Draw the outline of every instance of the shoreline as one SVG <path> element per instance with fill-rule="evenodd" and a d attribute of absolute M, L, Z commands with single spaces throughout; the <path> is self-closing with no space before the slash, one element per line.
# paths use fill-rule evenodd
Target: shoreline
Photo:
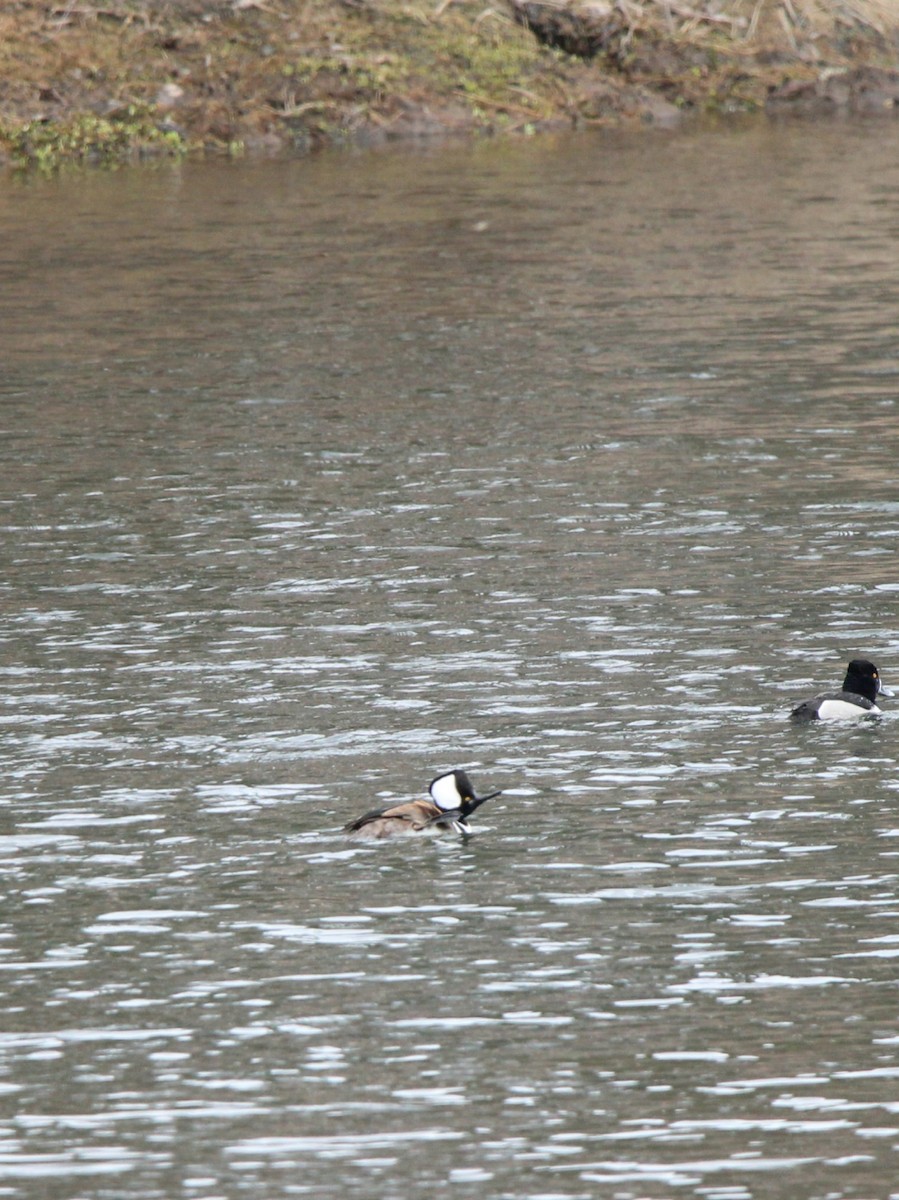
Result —
<path fill-rule="evenodd" d="M 55 7 L 36 0 L 10 0 L 0 15 L 0 167 L 52 171 L 66 164 L 120 164 L 156 156 L 302 154 L 326 147 L 478 136 L 527 136 L 546 130 L 676 124 L 692 115 L 763 113 L 811 117 L 845 113 L 899 114 L 899 31 L 884 25 L 880 0 L 831 5 L 819 0 L 735 0 L 681 5 L 667 0 L 617 0 L 609 3 L 549 0 L 426 0 L 61 0 Z"/>

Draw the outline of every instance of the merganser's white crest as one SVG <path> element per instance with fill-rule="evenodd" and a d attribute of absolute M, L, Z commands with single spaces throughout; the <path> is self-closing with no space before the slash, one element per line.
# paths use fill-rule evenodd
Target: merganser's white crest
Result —
<path fill-rule="evenodd" d="M 446 811 L 459 808 L 464 798 L 459 792 L 456 774 L 454 771 L 438 777 L 431 783 L 429 791 L 434 802 L 441 810 Z"/>

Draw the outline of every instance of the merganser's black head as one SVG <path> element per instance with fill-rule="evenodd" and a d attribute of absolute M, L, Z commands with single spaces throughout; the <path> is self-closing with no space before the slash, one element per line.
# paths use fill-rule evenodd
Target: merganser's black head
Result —
<path fill-rule="evenodd" d="M 464 770 L 456 769 L 436 777 L 429 785 L 429 793 L 436 806 L 449 815 L 451 813 L 462 822 L 483 803 L 501 794 L 499 790 L 480 797 L 476 796 L 472 783 Z"/>

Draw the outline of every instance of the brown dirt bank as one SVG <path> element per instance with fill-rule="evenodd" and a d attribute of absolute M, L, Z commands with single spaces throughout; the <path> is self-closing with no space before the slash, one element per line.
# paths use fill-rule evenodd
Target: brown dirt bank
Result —
<path fill-rule="evenodd" d="M 6 0 L 0 12 L 0 161 L 17 166 L 53 167 L 65 161 L 117 161 L 149 153 L 297 151 L 333 144 L 463 133 L 533 132 L 544 128 L 642 121 L 671 121 L 690 111 L 893 112 L 899 104 L 899 6 L 888 0 L 388 0 Z"/>

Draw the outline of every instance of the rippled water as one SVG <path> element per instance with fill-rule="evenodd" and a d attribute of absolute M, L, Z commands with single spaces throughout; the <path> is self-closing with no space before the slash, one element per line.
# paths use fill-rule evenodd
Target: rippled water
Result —
<path fill-rule="evenodd" d="M 866 654 L 899 686 L 898 128 L 879 123 L 615 135 L 247 165 L 198 165 L 4 185 L 0 195 L 0 387 L 3 809 L 0 827 L 0 1197 L 455 1197 L 494 1200 L 772 1200 L 899 1197 L 897 709 L 865 728 L 791 728 L 784 713 L 808 692 L 839 683 L 847 657 Z M 478 811 L 469 842 L 348 845 L 339 827 L 383 799 L 421 795 L 433 774 L 457 765 L 503 796 Z"/>

